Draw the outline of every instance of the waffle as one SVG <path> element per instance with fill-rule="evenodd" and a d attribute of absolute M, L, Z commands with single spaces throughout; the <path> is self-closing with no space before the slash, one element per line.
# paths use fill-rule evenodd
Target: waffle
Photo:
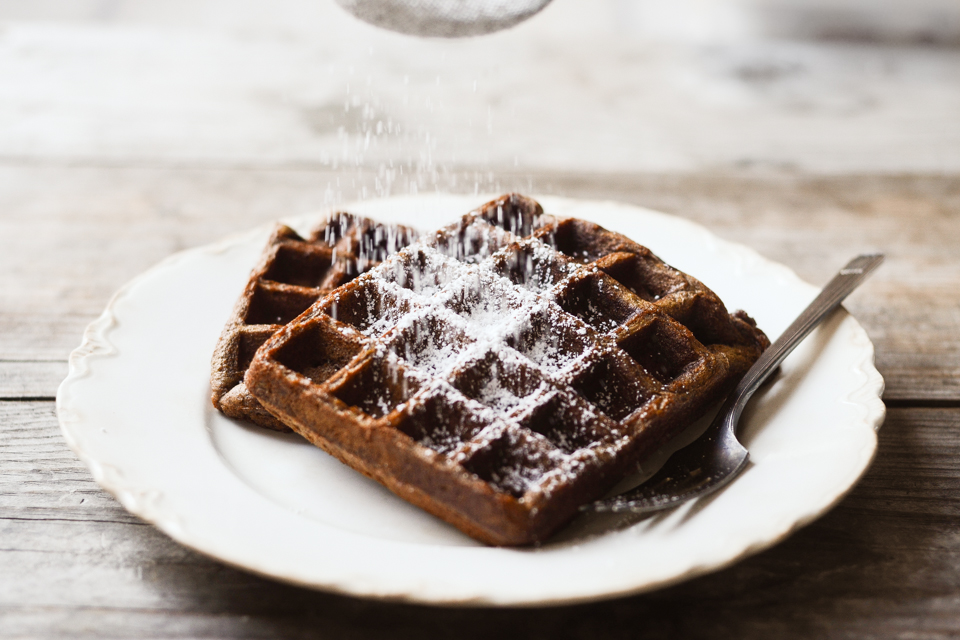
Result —
<path fill-rule="evenodd" d="M 537 202 L 512 194 L 495 201 L 393 255 L 376 268 L 327 295 L 259 348 L 244 380 L 253 395 L 305 438 L 399 495 L 490 545 L 520 545 L 541 542 L 574 516 L 579 506 L 604 494 L 632 468 L 722 398 L 770 343 L 745 313 L 728 314 L 721 300 L 699 281 L 672 268 L 634 241 L 585 221 L 545 216 Z"/>
<path fill-rule="evenodd" d="M 391 253 L 413 241 L 417 234 L 408 227 L 382 224 L 346 213 L 337 213 L 329 218 L 304 239 L 288 226 L 277 224 L 223 331 L 213 356 L 211 376 L 212 400 L 215 407 L 229 417 L 247 420 L 266 428 L 282 431 L 291 430 L 267 411 L 247 390 L 243 382 L 243 376 L 257 348 L 286 323 L 293 319 L 323 296 L 378 264 Z"/>

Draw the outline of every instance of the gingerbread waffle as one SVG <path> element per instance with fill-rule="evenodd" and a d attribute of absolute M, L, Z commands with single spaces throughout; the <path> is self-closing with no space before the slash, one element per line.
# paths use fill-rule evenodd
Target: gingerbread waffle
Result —
<path fill-rule="evenodd" d="M 417 234 L 408 227 L 382 224 L 346 213 L 338 213 L 331 216 L 304 239 L 288 226 L 277 225 L 223 331 L 213 356 L 211 376 L 212 400 L 215 407 L 227 416 L 247 420 L 267 428 L 283 431 L 291 430 L 267 411 L 247 390 L 243 382 L 243 376 L 257 348 L 279 329 L 323 296 L 375 266 L 392 253 L 413 241 Z"/>
<path fill-rule="evenodd" d="M 719 298 L 698 281 L 666 265 L 643 246 L 589 222 L 545 216 L 535 201 L 512 194 L 491 203 L 395 254 L 374 269 L 332 292 L 270 338 L 257 352 L 244 380 L 253 395 L 305 438 L 403 497 L 487 544 L 518 545 L 542 541 L 576 514 L 578 506 L 601 496 L 638 463 L 722 398 L 770 343 L 745 313 L 728 314 Z"/>

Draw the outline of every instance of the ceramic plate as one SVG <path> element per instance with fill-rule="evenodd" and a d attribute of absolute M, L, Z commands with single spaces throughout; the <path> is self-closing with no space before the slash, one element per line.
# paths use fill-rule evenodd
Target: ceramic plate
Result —
<path fill-rule="evenodd" d="M 131 511 L 185 545 L 230 564 L 292 583 L 353 595 L 440 604 L 544 605 L 596 599 L 648 590 L 719 568 L 771 545 L 831 507 L 852 487 L 871 462 L 885 409 L 879 399 L 883 383 L 873 364 L 873 347 L 861 326 L 843 310 L 809 337 L 784 363 L 780 377 L 756 396 L 743 421 L 742 439 L 751 452 L 752 466 L 720 494 L 653 517 L 593 516 L 579 518 L 548 544 L 528 549 L 487 548 L 399 499 L 295 436 L 270 433 L 224 418 L 210 407 L 209 358 L 225 321 L 269 235 L 271 225 L 215 244 L 176 254 L 121 288 L 70 358 L 70 373 L 58 391 L 58 414 L 64 436 L 101 485 Z M 703 228 L 682 219 L 623 204 L 541 198 L 547 212 L 590 219 L 646 245 L 666 261 L 706 282 L 732 309 L 745 308 L 771 337 L 777 336 L 816 294 L 816 289 L 747 248 L 718 239 Z M 423 196 L 364 202 L 346 209 L 385 221 L 402 221 L 424 229 L 435 229 L 485 201 L 483 197 Z M 302 231 L 314 226 L 320 215 L 287 221 Z"/>

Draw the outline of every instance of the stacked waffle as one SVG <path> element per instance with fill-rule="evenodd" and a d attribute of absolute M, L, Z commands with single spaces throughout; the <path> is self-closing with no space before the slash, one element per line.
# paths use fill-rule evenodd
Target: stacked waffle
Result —
<path fill-rule="evenodd" d="M 513 194 L 495 201 L 386 258 L 382 263 L 330 292 L 272 335 L 255 353 L 244 380 L 249 393 L 284 424 L 349 465 L 481 541 L 501 545 L 529 544 L 545 539 L 576 514 L 578 506 L 602 495 L 634 466 L 724 396 L 767 346 L 767 339 L 744 313 L 728 314 L 721 301 L 700 282 L 672 268 L 629 239 L 588 222 L 545 216 L 536 202 Z"/>
<path fill-rule="evenodd" d="M 211 378 L 212 400 L 215 407 L 230 417 L 248 420 L 263 427 L 283 431 L 291 430 L 261 406 L 243 384 L 243 377 L 255 352 L 268 338 L 326 294 L 380 263 L 386 257 L 416 239 L 416 233 L 408 227 L 385 225 L 346 213 L 336 213 L 304 239 L 288 226 L 277 225 L 222 333 L 213 357 Z"/>

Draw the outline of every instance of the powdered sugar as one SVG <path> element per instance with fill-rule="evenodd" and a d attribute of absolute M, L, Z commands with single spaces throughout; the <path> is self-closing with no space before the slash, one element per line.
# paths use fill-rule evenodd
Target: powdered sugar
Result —
<path fill-rule="evenodd" d="M 448 424 L 450 416 L 440 417 L 432 427 L 420 417 L 410 429 L 419 443 L 436 452 L 461 460 L 469 470 L 519 497 L 546 477 L 574 473 L 589 450 L 575 455 L 578 444 L 588 444 L 586 424 L 604 419 L 585 403 L 566 419 L 571 435 L 567 437 L 559 430 L 547 430 L 542 434 L 519 427 L 525 420 L 532 420 L 539 407 L 556 397 L 564 383 L 554 378 L 594 350 L 592 329 L 554 305 L 551 289 L 582 268 L 534 239 L 517 243 L 518 238 L 479 220 L 446 234 L 440 234 L 402 250 L 358 280 L 350 313 L 343 313 L 345 300 L 339 298 L 329 313 L 352 324 L 376 341 L 378 357 L 404 369 L 405 374 L 419 381 L 421 404 L 438 392 L 444 395 L 443 403 L 486 425 L 477 432 Z M 378 413 L 399 409 L 377 405 Z M 451 234 L 460 240 L 450 243 Z"/>
<path fill-rule="evenodd" d="M 356 327 L 374 341 L 378 360 L 399 368 L 420 387 L 415 396 L 396 407 L 377 404 L 377 414 L 413 409 L 403 428 L 423 446 L 462 463 L 464 467 L 500 488 L 519 497 L 531 490 L 543 490 L 577 473 L 594 455 L 598 440 L 606 440 L 613 424 L 569 387 L 569 372 L 598 349 L 599 333 L 556 305 L 554 292 L 573 276 L 590 270 L 534 238 L 522 239 L 478 219 L 463 222 L 398 252 L 355 282 L 349 301 L 341 296 L 330 307 L 329 314 Z M 466 423 L 452 424 L 452 415 L 471 416 Z M 427 406 L 439 407 L 433 420 Z"/>

